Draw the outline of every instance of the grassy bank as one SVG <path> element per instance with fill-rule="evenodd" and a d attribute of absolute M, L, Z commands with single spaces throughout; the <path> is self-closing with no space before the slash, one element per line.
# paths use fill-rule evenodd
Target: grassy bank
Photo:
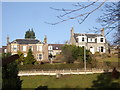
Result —
<path fill-rule="evenodd" d="M 118 79 L 114 79 L 111 77 L 111 73 L 105 73 L 103 74 L 90 74 L 86 75 L 88 74 L 84 75 L 68 75 L 62 76 L 58 79 L 57 80 L 56 76 L 31 76 L 21 77 L 21 80 L 23 80 L 22 84 L 22 88 L 37 88 L 41 86 L 43 86 L 49 88 L 94 88 L 92 87 L 97 88 L 105 87 L 108 88 L 114 88 L 119 87 L 120 89 L 120 78 Z"/>
<path fill-rule="evenodd" d="M 58 79 L 57 80 L 55 76 L 35 76 L 21 77 L 21 80 L 23 80 L 23 83 L 22 88 L 36 88 L 40 86 L 48 86 L 48 88 L 90 88 L 92 84 L 92 81 L 96 79 L 98 75 L 99 74 L 96 74 L 92 75 L 67 75 L 62 77 Z"/>

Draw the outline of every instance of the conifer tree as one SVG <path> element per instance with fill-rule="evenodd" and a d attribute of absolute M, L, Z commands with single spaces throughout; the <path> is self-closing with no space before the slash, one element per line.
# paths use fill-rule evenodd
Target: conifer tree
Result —
<path fill-rule="evenodd" d="M 33 31 L 33 27 L 30 31 L 30 29 L 27 31 L 26 31 L 25 35 L 25 39 L 35 39 L 36 37 L 35 36 L 35 32 Z"/>
<path fill-rule="evenodd" d="M 5 90 L 9 89 L 13 89 L 13 88 L 17 90 L 20 90 L 21 88 L 22 81 L 21 81 L 19 76 L 18 75 L 18 67 L 16 61 L 14 61 L 10 63 L 5 65 L 2 65 L 2 89 L 7 89 Z M 4 53 L 4 56 L 1 58 L 3 59 L 7 57 L 11 56 L 10 53 Z"/>
<path fill-rule="evenodd" d="M 31 49 L 30 48 L 27 54 L 27 57 L 25 57 L 24 62 L 24 64 L 34 64 L 36 61 L 33 54 Z"/>

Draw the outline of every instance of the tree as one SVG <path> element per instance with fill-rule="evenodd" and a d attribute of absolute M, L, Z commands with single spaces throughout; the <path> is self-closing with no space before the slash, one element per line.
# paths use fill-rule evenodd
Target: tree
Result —
<path fill-rule="evenodd" d="M 64 60 L 68 63 L 72 63 L 76 60 L 83 61 L 84 59 L 84 47 L 74 46 L 76 45 L 67 45 L 63 46 L 62 50 L 62 54 L 64 58 Z M 86 50 L 86 61 L 90 63 L 92 59 L 90 55 L 90 51 L 88 50 Z"/>
<path fill-rule="evenodd" d="M 120 18 L 120 1 L 118 2 L 110 3 L 105 5 L 105 10 L 104 8 L 105 12 L 106 13 L 102 13 L 104 14 L 98 18 L 98 22 L 102 24 L 102 28 L 103 26 L 107 31 L 108 29 L 108 31 L 106 35 L 110 33 L 111 31 L 116 30 L 117 31 L 115 35 L 116 39 L 117 40 L 113 41 L 119 45 L 120 45 L 120 24 L 119 26 Z"/>
<path fill-rule="evenodd" d="M 30 28 L 27 32 L 26 30 L 25 37 L 27 39 L 35 39 L 36 37 L 35 36 L 35 32 L 33 31 L 33 27 L 31 31 Z"/>
<path fill-rule="evenodd" d="M 20 58 L 16 60 L 17 64 L 22 64 L 22 63 L 24 60 L 24 54 L 21 52 L 19 51 L 17 52 L 20 57 Z"/>
<path fill-rule="evenodd" d="M 24 64 L 34 64 L 36 61 L 33 54 L 32 55 L 32 50 L 30 48 L 27 54 L 27 57 L 25 57 L 24 62 Z"/>
<path fill-rule="evenodd" d="M 101 2 L 100 0 L 96 0 L 93 2 L 89 2 L 87 5 L 85 2 L 85 5 L 82 1 L 82 3 L 78 2 L 78 3 L 72 5 L 74 9 L 67 9 L 63 8 L 59 9 L 51 7 L 50 8 L 57 11 L 61 12 L 61 14 L 56 17 L 59 19 L 58 22 L 53 23 L 45 22 L 45 23 L 49 24 L 54 25 L 64 22 L 71 20 L 77 20 L 79 24 L 81 24 L 94 12 L 100 9 L 105 5 L 105 9 L 103 10 L 102 11 L 106 10 L 105 11 L 106 13 L 103 12 L 103 16 L 100 17 L 99 20 L 100 21 L 105 24 L 102 25 L 102 28 L 106 28 L 105 29 L 107 32 L 106 36 L 107 35 L 111 32 L 111 31 L 116 30 L 117 32 L 115 36 L 116 36 L 115 44 L 116 43 L 120 45 L 120 25 L 118 25 L 118 24 L 120 20 L 120 1 L 118 2 L 114 2 L 116 3 L 109 2 L 109 4 L 105 3 L 109 0 L 105 0 Z M 100 29 L 95 27 L 93 28 L 98 30 L 92 30 L 96 33 L 100 31 Z M 90 31 L 92 31 L 91 29 Z"/>
<path fill-rule="evenodd" d="M 67 63 L 73 63 L 75 59 L 73 58 L 72 53 L 72 47 L 73 49 L 72 45 L 66 45 L 62 47 L 62 52 L 63 60 Z"/>
<path fill-rule="evenodd" d="M 19 76 L 18 75 L 18 67 L 16 62 L 14 61 L 10 63 L 5 65 L 2 65 L 2 88 L 5 89 L 9 89 L 7 88 L 11 89 L 9 88 L 14 88 L 19 90 L 21 87 L 22 81 L 21 81 Z M 6 58 L 7 57 L 11 56 L 10 53 L 6 53 L 3 57 L 2 59 Z"/>
<path fill-rule="evenodd" d="M 78 23 L 81 24 L 94 12 L 103 6 L 107 0 L 102 1 L 104 2 L 99 2 L 101 0 L 96 0 L 93 2 L 91 2 L 87 4 L 86 3 L 82 4 L 84 3 L 79 3 L 79 2 L 75 4 L 72 5 L 74 9 L 66 9 L 64 8 L 58 9 L 51 7 L 50 8 L 57 11 L 61 12 L 61 15 L 59 15 L 56 17 L 60 20 L 59 21 L 54 23 L 44 22 L 48 24 L 54 25 L 64 22 L 71 20 L 73 20 L 77 19 Z M 100 4 L 98 5 L 98 1 Z"/>

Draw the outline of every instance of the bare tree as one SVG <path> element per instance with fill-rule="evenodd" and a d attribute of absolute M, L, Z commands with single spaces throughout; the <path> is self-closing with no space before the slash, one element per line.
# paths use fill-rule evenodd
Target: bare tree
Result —
<path fill-rule="evenodd" d="M 120 1 L 118 2 L 117 2 L 109 4 L 105 4 L 105 13 L 103 13 L 103 15 L 98 18 L 98 22 L 100 22 L 103 28 L 104 27 L 106 30 L 107 28 L 107 34 L 105 35 L 108 35 L 111 31 L 115 30 L 116 31 L 115 36 L 116 39 L 115 42 L 116 43 L 120 45 L 120 24 L 119 26 L 120 20 Z"/>
<path fill-rule="evenodd" d="M 109 4 L 105 3 L 109 0 L 105 0 L 102 2 L 98 2 L 101 0 L 96 0 L 96 1 L 88 3 L 88 4 L 79 3 L 79 2 L 75 4 L 72 4 L 73 7 L 75 7 L 75 9 L 66 9 L 64 8 L 58 9 L 51 7 L 51 9 L 61 12 L 61 15 L 60 15 L 56 17 L 60 20 L 58 22 L 52 23 L 44 22 L 48 24 L 54 25 L 64 22 L 71 20 L 77 20 L 79 24 L 82 24 L 91 14 L 99 9 L 105 5 L 105 9 L 102 11 L 105 11 L 105 13 L 103 13 L 103 16 L 99 17 L 97 21 L 100 23 L 102 23 L 101 25 L 106 31 L 107 32 L 105 36 L 109 34 L 110 32 L 114 30 L 119 31 L 116 33 L 117 39 L 116 41 L 117 43 L 120 42 L 119 37 L 120 39 L 120 33 L 119 29 L 120 31 L 119 27 L 120 28 L 118 24 L 119 24 L 120 16 L 120 6 L 119 4 L 120 2 L 113 2 L 115 3 L 109 2 Z M 91 33 L 91 31 L 97 33 L 99 33 L 101 28 L 97 27 L 93 27 L 92 31 L 91 28 L 88 32 L 90 31 Z"/>
<path fill-rule="evenodd" d="M 90 14 L 91 14 L 97 10 L 101 7 L 103 6 L 103 5 L 107 0 L 102 1 L 104 2 L 99 2 L 99 0 L 96 0 L 96 1 L 89 3 L 88 4 L 88 5 L 80 3 L 73 4 L 72 6 L 76 7 L 74 8 L 76 9 L 63 9 L 65 8 L 58 9 L 51 7 L 50 8 L 57 11 L 60 11 L 62 14 L 56 17 L 60 20 L 58 22 L 52 23 L 44 22 L 48 24 L 54 25 L 67 21 L 75 19 L 77 19 L 78 23 L 81 24 L 88 18 Z M 97 2 L 101 3 L 99 4 L 99 6 Z"/>

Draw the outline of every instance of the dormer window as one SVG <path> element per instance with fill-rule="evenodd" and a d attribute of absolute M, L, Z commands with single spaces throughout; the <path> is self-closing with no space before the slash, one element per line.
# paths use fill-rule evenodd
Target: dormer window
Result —
<path fill-rule="evenodd" d="M 102 39 L 101 37 L 100 42 L 103 42 L 103 38 Z"/>
<path fill-rule="evenodd" d="M 13 43 L 18 43 L 15 41 L 13 41 Z"/>
<path fill-rule="evenodd" d="M 84 37 L 82 37 L 82 41 L 84 41 Z"/>
<path fill-rule="evenodd" d="M 58 49 L 58 47 L 55 48 Z"/>

